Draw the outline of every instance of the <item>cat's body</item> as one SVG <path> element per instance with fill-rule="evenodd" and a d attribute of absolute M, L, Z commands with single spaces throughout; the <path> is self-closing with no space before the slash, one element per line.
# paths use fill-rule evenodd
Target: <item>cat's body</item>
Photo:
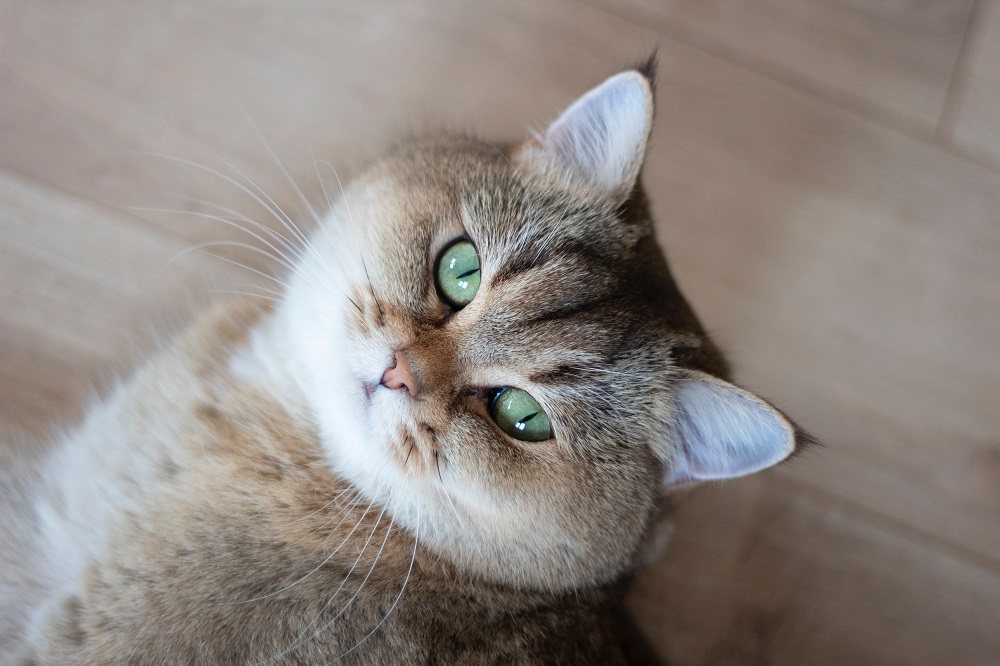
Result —
<path fill-rule="evenodd" d="M 240 302 L 218 308 L 140 368 L 32 470 L 23 468 L 5 490 L 4 523 L 14 547 L 3 554 L 0 619 L 4 652 L 30 663 L 333 663 L 611 663 L 624 660 L 621 599 L 665 494 L 678 485 L 753 472 L 785 458 L 795 449 L 795 427 L 761 400 L 724 381 L 726 368 L 668 274 L 637 179 L 653 110 L 649 79 L 628 71 L 582 98 L 544 136 L 504 151 L 471 139 L 444 137 L 406 145 L 354 182 L 320 233 L 302 244 L 291 286 L 274 309 Z M 473 248 L 478 292 L 458 303 L 440 263 L 451 247 Z M 511 429 L 496 401 L 517 392 L 538 408 Z M 535 416 L 554 425 L 529 442 L 520 432 Z"/>
<path fill-rule="evenodd" d="M 82 429 L 62 442 L 44 465 L 46 492 L 29 519 L 37 535 L 32 554 L 16 573 L 39 580 L 31 599 L 38 610 L 3 639 L 9 650 L 25 637 L 32 647 L 19 655 L 45 664 L 121 662 L 125 640 L 134 663 L 329 663 L 352 648 L 347 661 L 373 664 L 549 661 L 556 657 L 601 661 L 616 653 L 620 583 L 572 593 L 527 592 L 467 577 L 425 551 L 414 551 L 414 538 L 331 472 L 301 401 L 282 392 L 257 357 L 249 330 L 272 315 L 248 303 L 232 303 L 214 310 L 183 336 L 150 360 L 104 404 L 94 409 Z"/>

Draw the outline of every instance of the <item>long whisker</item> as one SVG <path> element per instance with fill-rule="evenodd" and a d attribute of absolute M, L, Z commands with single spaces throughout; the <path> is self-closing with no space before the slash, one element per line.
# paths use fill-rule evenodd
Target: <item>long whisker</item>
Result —
<path fill-rule="evenodd" d="M 242 183 L 216 169 L 189 159 L 154 152 L 142 153 L 153 157 L 192 167 L 208 173 L 234 186 L 249 196 L 263 208 L 273 215 L 277 221 L 287 228 L 290 233 L 302 235 L 294 225 L 289 225 L 290 221 L 281 209 L 276 210 L 269 205 L 259 196 Z M 240 171 L 224 160 L 225 164 L 241 175 Z M 305 237 L 301 236 L 298 240 L 306 241 Z"/>
<path fill-rule="evenodd" d="M 464 526 L 466 522 L 464 518 L 459 513 L 446 488 L 444 488 L 443 479 L 440 469 L 439 454 L 435 450 L 435 462 L 439 478 L 439 484 L 434 486 L 436 491 L 445 501 L 458 523 Z"/>
<path fill-rule="evenodd" d="M 191 167 L 208 173 L 232 185 L 249 196 L 259 205 L 269 213 L 310 252 L 318 259 L 320 267 L 333 276 L 333 272 L 323 257 L 309 241 L 305 235 L 263 189 L 241 171 L 225 159 L 217 156 L 220 161 L 243 178 L 261 194 L 259 195 L 248 187 L 226 174 L 209 166 L 188 159 L 155 152 L 147 152 L 142 154 Z M 289 268 L 294 271 L 294 267 Z"/>
<path fill-rule="evenodd" d="M 223 205 L 202 199 L 181 195 L 170 195 L 174 198 L 186 202 L 211 208 L 230 217 L 230 219 L 245 222 L 267 234 L 278 242 L 289 251 L 300 257 L 304 255 L 304 250 L 290 239 L 272 227 L 256 221 L 241 212 Z M 183 211 L 187 214 L 192 211 Z"/>
<path fill-rule="evenodd" d="M 303 254 L 307 251 L 318 261 L 318 268 L 325 272 L 332 282 L 336 282 L 336 272 L 329 264 L 326 258 L 316 247 L 305 233 L 299 228 L 288 214 L 284 212 L 264 190 L 244 173 L 223 158 L 219 157 L 221 161 L 243 178 L 274 206 L 283 216 L 282 224 L 302 245 L 304 249 Z M 330 247 L 336 249 L 338 245 L 331 236 L 327 227 L 321 220 L 288 171 L 245 111 L 247 120 L 270 155 L 283 174 L 306 206 L 321 231 L 327 239 Z M 359 305 L 354 301 L 341 289 L 345 296 L 360 313 L 362 311 Z"/>
<path fill-rule="evenodd" d="M 233 220 L 222 216 L 196 211 L 190 211 L 179 209 L 173 209 L 149 207 L 133 207 L 132 210 L 169 214 L 187 215 L 194 217 L 216 221 L 239 230 L 245 233 L 266 246 L 275 253 L 279 257 L 285 261 L 285 265 L 295 265 L 296 258 L 289 257 L 286 253 L 263 237 L 239 224 Z M 270 231 L 265 225 L 260 226 Z M 254 222 L 246 218 L 246 222 Z"/>
<path fill-rule="evenodd" d="M 243 179 L 260 194 L 281 217 L 276 216 L 285 228 L 299 241 L 305 246 L 309 245 L 308 238 L 294 222 L 291 217 L 285 212 L 263 188 L 237 167 L 223 157 L 216 155 L 217 159 Z"/>
<path fill-rule="evenodd" d="M 321 160 L 320 164 L 324 165 L 331 170 L 336 179 L 341 192 L 341 196 L 344 202 L 345 207 L 352 225 L 354 224 L 353 214 L 352 213 L 343 183 L 337 171 L 331 162 L 327 160 Z"/>
<path fill-rule="evenodd" d="M 312 146 L 309 147 L 310 156 L 312 160 L 314 169 L 327 205 L 328 211 L 333 209 L 333 204 L 329 195 L 319 168 L 319 165 L 316 159 Z"/>
<path fill-rule="evenodd" d="M 398 594 L 381 620 L 361 639 L 349 649 L 337 657 L 335 661 L 339 661 L 356 649 L 373 635 L 386 621 L 398 604 L 403 595 L 411 576 L 419 541 L 420 529 L 420 507 L 418 503 L 416 521 L 417 522 L 413 548 L 411 555 L 411 560 L 404 581 Z"/>
<path fill-rule="evenodd" d="M 236 247 L 250 251 L 268 258 L 292 270 L 295 268 L 289 266 L 281 259 L 255 246 L 234 241 L 210 241 L 194 245 L 178 253 L 163 266 L 168 267 L 184 256 L 190 253 L 212 247 Z M 207 253 L 215 258 L 245 269 L 289 289 L 287 283 L 274 276 L 253 268 L 235 260 L 219 255 Z"/>
<path fill-rule="evenodd" d="M 279 221 L 302 245 L 305 250 L 318 260 L 318 268 L 326 274 L 336 284 L 335 272 L 321 253 L 292 219 L 257 183 L 235 166 L 220 156 L 215 157 L 241 177 L 273 206 L 280 214 Z M 247 119 L 278 166 L 303 200 L 319 226 L 330 241 L 332 247 L 336 247 L 329 235 L 326 228 L 291 177 L 287 170 L 274 153 L 252 121 L 247 114 Z M 344 294 L 360 312 L 361 308 L 341 289 Z M 304 250 L 300 256 L 305 254 Z"/>
<path fill-rule="evenodd" d="M 378 517 L 372 530 L 351 567 L 327 602 L 320 610 L 314 618 L 292 642 L 286 649 L 272 658 L 272 661 L 278 660 L 292 651 L 305 642 L 315 637 L 320 631 L 313 632 L 307 639 L 303 640 L 303 638 L 309 630 L 326 611 L 331 605 L 351 576 L 362 557 L 376 531 L 385 512 L 384 506 Z"/>
<path fill-rule="evenodd" d="M 302 519 L 308 518 L 324 510 L 337 501 L 341 497 L 349 492 L 353 492 L 353 496 L 361 493 L 353 484 L 348 483 L 347 487 L 346 487 L 335 495 L 328 501 L 318 508 L 302 516 Z"/>
<path fill-rule="evenodd" d="M 320 163 L 328 168 L 333 174 L 336 180 L 341 193 L 341 199 L 347 212 L 348 221 L 353 229 L 357 229 L 351 206 L 343 182 L 336 169 L 330 161 L 321 159 Z M 321 227 L 326 230 L 326 224 Z M 322 178 L 320 178 L 322 185 Z"/>
<path fill-rule="evenodd" d="M 320 230 L 327 238 L 331 247 L 338 247 L 330 236 L 327 227 L 290 173 L 245 109 L 241 105 L 245 118 L 272 159 L 301 200 L 315 221 Z M 304 243 L 326 268 L 326 260 L 315 248 L 303 234 L 298 232 Z M 350 216 L 350 210 L 344 193 L 344 200 Z M 355 306 L 360 312 L 361 310 L 355 302 Z M 342 195 L 344 191 L 341 183 Z M 295 226 L 290 220 L 291 225 Z"/>
<path fill-rule="evenodd" d="M 382 543 L 369 570 L 362 581 L 358 588 L 337 614 L 330 620 L 314 632 L 312 638 L 328 628 L 339 618 L 344 614 L 354 601 L 360 594 L 375 568 L 387 543 L 394 524 L 391 520 Z"/>
<path fill-rule="evenodd" d="M 291 236 L 297 242 L 301 243 L 303 248 L 295 248 L 300 257 L 306 253 L 311 254 L 317 260 L 314 267 L 335 278 L 336 274 L 324 255 L 320 253 L 306 235 L 263 189 L 232 163 L 217 155 L 216 156 L 222 163 L 246 181 L 249 186 L 215 168 L 189 159 L 156 152 L 141 152 L 140 154 L 187 166 L 209 174 L 230 184 L 248 196 L 275 219 Z M 321 222 L 316 212 L 257 128 L 248 116 L 249 122 L 265 147 L 315 218 Z M 334 167 L 329 162 L 323 161 L 336 177 L 342 193 L 349 217 L 353 220 L 350 208 L 343 185 Z M 288 238 L 271 230 L 266 232 L 290 250 L 293 246 Z M 335 252 L 339 249 L 339 245 L 329 234 L 328 225 L 320 223 L 320 227 Z M 304 270 L 303 262 L 294 262 L 298 265 L 290 267 L 293 272 L 297 269 L 298 274 L 314 279 L 320 276 L 307 276 Z M 348 300 L 360 312 L 364 312 L 359 304 L 348 296 Z M 247 217 L 237 213 L 240 220 L 247 221 Z M 250 224 L 257 226 L 251 219 Z M 340 282 L 334 278 L 331 282 Z"/>
<path fill-rule="evenodd" d="M 230 214 L 231 217 L 216 216 L 196 211 L 135 207 L 139 210 L 182 214 L 219 221 L 242 231 L 263 243 L 287 260 L 288 264 L 293 264 L 300 275 L 317 285 L 327 286 L 331 283 L 337 283 L 336 279 L 330 280 L 334 273 L 326 266 L 326 262 L 316 254 L 323 264 L 319 267 L 327 271 L 327 275 L 315 274 L 304 261 L 305 251 L 273 228 L 255 221 L 233 209 L 196 198 L 174 195 L 178 199 L 205 206 Z M 287 250 L 287 254 L 266 240 L 239 225 L 236 221 L 245 222 L 267 234 Z M 342 288 L 338 288 L 360 312 L 360 306 L 344 292 Z"/>
<path fill-rule="evenodd" d="M 351 531 L 331 553 L 310 571 L 300 578 L 285 586 L 273 592 L 260 596 L 249 599 L 233 602 L 228 602 L 218 605 L 240 605 L 264 600 L 271 598 L 288 590 L 307 579 L 319 570 L 331 560 L 347 542 L 361 521 Z M 343 516 L 340 522 L 330 530 L 332 534 L 347 518 L 349 512 L 343 512 Z"/>
<path fill-rule="evenodd" d="M 307 198 L 299 187 L 275 152 L 265 138 L 260 130 L 254 122 L 247 111 L 243 109 L 244 114 L 247 121 L 266 150 L 300 198 L 318 225 L 322 226 L 322 221 L 317 213 Z"/>
<path fill-rule="evenodd" d="M 212 290 L 211 293 L 216 294 L 251 297 L 258 298 L 276 303 L 281 303 L 282 299 L 280 298 L 269 296 L 262 294 L 237 290 Z"/>
<path fill-rule="evenodd" d="M 192 252 L 211 247 L 226 246 L 238 247 L 269 258 L 293 272 L 298 270 L 296 266 L 289 264 L 285 261 L 255 246 L 234 241 L 211 241 L 195 245 L 184 250 L 173 257 L 164 266 L 168 267 L 182 257 Z M 278 284 L 286 289 L 292 288 L 288 283 L 268 274 L 233 259 L 212 253 L 207 253 L 212 257 L 224 262 L 237 266 Z M 338 287 L 342 294 L 359 312 L 363 312 L 361 306 L 342 289 Z"/>

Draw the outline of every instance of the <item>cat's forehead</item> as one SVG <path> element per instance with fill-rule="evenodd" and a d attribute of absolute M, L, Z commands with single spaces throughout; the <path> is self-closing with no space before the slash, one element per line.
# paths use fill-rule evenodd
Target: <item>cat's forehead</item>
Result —
<path fill-rule="evenodd" d="M 605 255 L 619 255 L 634 245 L 637 239 L 651 232 L 648 222 L 630 219 L 618 201 L 575 187 L 548 174 L 536 172 L 517 162 L 512 148 L 459 137 L 441 137 L 405 145 L 397 150 L 381 172 L 397 192 L 407 198 L 408 207 L 414 217 L 437 221 L 440 226 L 459 228 L 477 244 L 480 252 L 519 266 L 534 262 L 559 248 Z"/>
<path fill-rule="evenodd" d="M 629 219 L 628 211 L 618 202 L 576 190 L 519 167 L 508 151 L 475 140 L 449 137 L 409 145 L 397 152 L 388 172 L 397 194 L 405 200 L 406 214 L 396 221 L 429 243 L 431 256 L 456 238 L 467 237 L 476 247 L 482 266 L 482 307 L 473 308 L 483 328 L 561 347 L 574 342 L 569 326 L 586 335 L 587 346 L 606 354 L 619 345 L 623 330 L 640 325 L 640 319 L 650 331 L 656 315 L 647 298 L 650 280 L 656 280 L 633 255 L 639 242 L 653 233 L 647 220 Z M 413 269 L 434 257 L 420 258 L 422 242 L 406 244 L 413 257 Z"/>

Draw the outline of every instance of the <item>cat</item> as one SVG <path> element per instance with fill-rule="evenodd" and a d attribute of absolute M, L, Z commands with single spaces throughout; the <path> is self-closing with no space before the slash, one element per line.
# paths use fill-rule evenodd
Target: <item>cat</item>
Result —
<path fill-rule="evenodd" d="M 246 298 L 219 304 L 141 366 L 33 465 L 8 463 L 3 473 L 0 650 L 11 664 L 199 663 L 623 663 L 633 658 L 621 601 L 663 506 L 678 489 L 761 471 L 793 455 L 809 438 L 775 407 L 729 381 L 728 366 L 674 283 L 656 238 L 640 176 L 654 113 L 654 61 L 612 76 L 571 104 L 545 131 L 508 146 L 444 133 L 406 142 L 351 182 L 311 238 L 294 229 L 257 237 L 274 251 L 296 255 L 286 288 L 276 303 Z"/>

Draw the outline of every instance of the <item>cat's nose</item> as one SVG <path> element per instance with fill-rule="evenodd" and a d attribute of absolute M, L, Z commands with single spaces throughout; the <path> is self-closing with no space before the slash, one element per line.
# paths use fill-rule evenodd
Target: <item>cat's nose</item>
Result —
<path fill-rule="evenodd" d="M 412 397 L 417 395 L 419 388 L 416 376 L 411 367 L 405 351 L 399 350 L 395 352 L 393 365 L 386 369 L 381 379 L 381 384 L 391 389 L 406 389 Z"/>

